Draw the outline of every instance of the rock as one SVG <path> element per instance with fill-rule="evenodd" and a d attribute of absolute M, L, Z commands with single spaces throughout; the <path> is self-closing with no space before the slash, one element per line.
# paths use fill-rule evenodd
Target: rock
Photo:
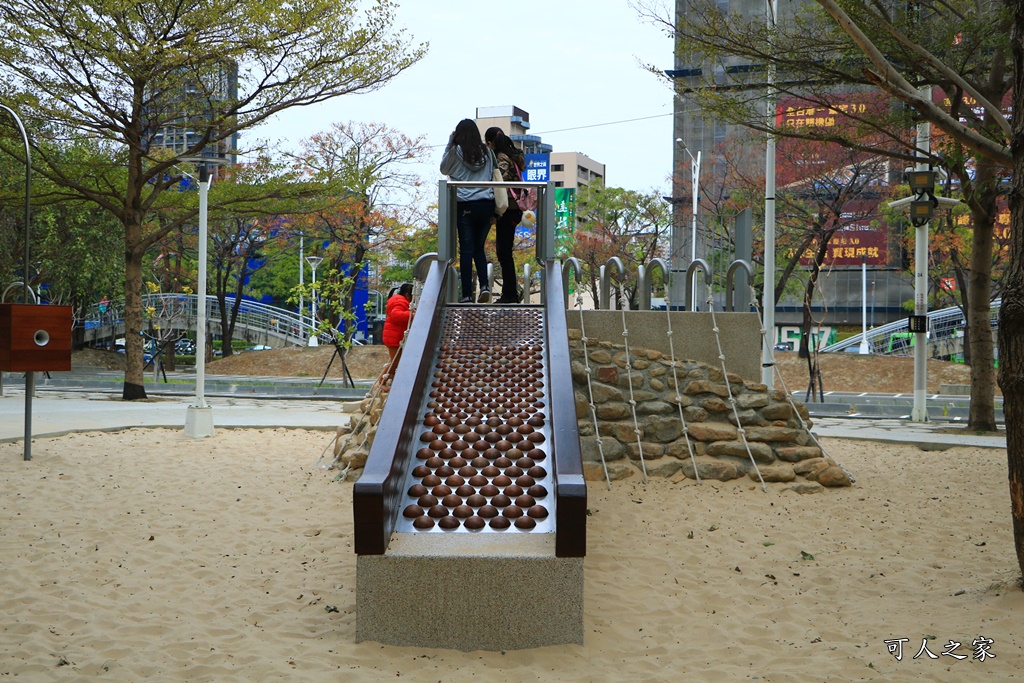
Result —
<path fill-rule="evenodd" d="M 801 460 L 794 465 L 794 470 L 797 474 L 804 475 L 817 469 L 821 469 L 829 464 L 823 457 Z"/>
<path fill-rule="evenodd" d="M 662 376 L 666 374 L 667 370 L 665 366 L 661 364 L 657 364 L 650 368 L 647 375 L 651 378 L 657 378 Z"/>
<path fill-rule="evenodd" d="M 630 407 L 625 403 L 620 403 L 607 403 L 597 406 L 596 411 L 598 418 L 602 420 L 617 420 L 625 418 L 632 415 Z"/>
<path fill-rule="evenodd" d="M 576 360 L 571 361 L 571 373 L 574 384 L 585 385 L 587 381 L 586 365 Z"/>
<path fill-rule="evenodd" d="M 673 476 L 680 471 L 682 463 L 678 459 L 664 457 L 653 460 L 647 460 L 645 455 L 645 465 L 646 471 L 649 477 L 662 477 L 667 478 Z"/>
<path fill-rule="evenodd" d="M 658 350 L 647 349 L 645 354 L 648 360 L 653 361 L 657 361 L 663 358 L 664 354 Z"/>
<path fill-rule="evenodd" d="M 795 480 L 796 476 L 792 466 L 787 463 L 776 463 L 762 466 L 758 468 L 762 479 L 766 482 L 787 482 Z M 747 475 L 753 480 L 758 481 L 758 475 L 754 468 L 750 468 Z"/>
<path fill-rule="evenodd" d="M 665 455 L 674 457 L 681 460 L 690 458 L 690 453 L 688 448 L 686 439 L 680 439 L 666 445 L 665 450 Z M 693 448 L 695 456 L 702 455 L 704 451 L 700 449 L 705 445 L 703 443 L 691 441 L 689 445 Z"/>
<path fill-rule="evenodd" d="M 777 457 L 781 460 L 789 462 L 798 462 L 811 459 L 823 457 L 820 448 L 803 446 L 797 446 L 795 447 L 777 447 L 775 450 Z"/>
<path fill-rule="evenodd" d="M 341 457 L 341 463 L 351 469 L 360 469 L 364 467 L 368 457 L 368 452 L 366 448 L 354 448 L 345 452 Z"/>
<path fill-rule="evenodd" d="M 720 481 L 728 481 L 744 476 L 745 471 L 732 462 L 702 456 L 696 458 L 697 469 L 695 474 L 692 462 L 688 459 L 680 461 L 680 468 L 688 478 L 695 479 L 697 473 L 703 479 L 714 479 Z"/>
<path fill-rule="evenodd" d="M 587 437 L 581 437 L 580 441 L 582 460 L 585 462 L 601 462 L 601 450 L 598 449 L 597 436 L 589 436 Z M 601 444 L 605 461 L 617 460 L 623 458 L 625 453 L 625 447 L 616 439 L 606 436 L 601 436 Z"/>
<path fill-rule="evenodd" d="M 707 444 L 706 454 L 713 456 L 733 456 L 743 458 L 748 458 L 748 449 L 755 462 L 762 463 L 770 463 L 775 462 L 775 456 L 771 447 L 764 443 L 752 442 L 748 440 L 745 446 L 742 441 L 718 441 Z"/>
<path fill-rule="evenodd" d="M 568 328 L 568 337 L 571 343 L 573 341 L 578 341 L 582 339 L 582 330 L 575 328 Z"/>
<path fill-rule="evenodd" d="M 665 447 L 661 444 L 646 442 L 641 442 L 639 445 L 635 440 L 625 445 L 628 458 L 637 462 L 640 458 L 641 446 L 644 460 L 648 459 L 661 458 L 664 453 Z"/>
<path fill-rule="evenodd" d="M 610 436 L 623 443 L 636 442 L 637 436 L 634 430 L 638 428 L 630 421 L 624 422 L 612 422 L 601 425 L 601 431 L 603 435 Z M 644 434 L 643 428 L 639 426 L 640 432 L 640 437 L 643 438 Z"/>
<path fill-rule="evenodd" d="M 638 357 L 634 357 L 631 361 L 631 365 L 632 369 L 640 371 L 646 370 L 650 365 L 649 361 L 643 359 Z"/>
<path fill-rule="evenodd" d="M 736 404 L 739 409 L 744 409 L 761 408 L 769 404 L 769 399 L 767 394 L 762 394 L 745 392 L 736 395 Z"/>
<path fill-rule="evenodd" d="M 596 349 L 598 350 L 591 351 L 589 355 L 589 360 L 594 363 L 601 365 L 609 364 L 612 360 L 612 356 L 607 350 L 601 349 Z"/>
<path fill-rule="evenodd" d="M 699 402 L 699 405 L 711 413 L 720 413 L 732 410 L 728 403 L 717 397 L 705 398 Z"/>
<path fill-rule="evenodd" d="M 767 426 L 765 427 L 754 427 L 746 430 L 748 440 L 771 442 L 795 442 L 800 433 L 798 430 L 776 427 Z"/>
<path fill-rule="evenodd" d="M 793 409 L 788 403 L 780 402 L 774 402 L 767 405 L 762 408 L 761 413 L 764 418 L 770 420 L 788 420 L 792 418 L 793 414 Z"/>
<path fill-rule="evenodd" d="M 579 392 L 575 392 L 575 406 L 576 416 L 579 421 L 590 417 L 590 410 L 587 398 Z"/>
<path fill-rule="evenodd" d="M 731 410 L 727 417 L 727 418 L 731 424 L 735 424 L 736 418 L 738 416 L 740 425 L 744 427 L 753 426 L 761 426 L 764 422 L 758 413 L 752 409 L 747 409 L 745 410 L 737 411 L 737 415 L 734 415 Z"/>
<path fill-rule="evenodd" d="M 591 390 L 595 404 L 600 404 L 612 401 L 623 401 L 624 397 L 623 392 L 616 387 L 595 381 L 591 383 Z"/>
<path fill-rule="evenodd" d="M 642 402 L 638 402 L 636 409 L 638 415 L 665 415 L 671 413 L 676 412 L 677 408 L 667 402 L 654 400 L 647 400 Z"/>
<path fill-rule="evenodd" d="M 338 457 L 340 453 L 344 451 L 348 447 L 349 439 L 348 435 L 343 435 L 339 433 L 336 439 L 334 444 L 333 453 L 334 457 Z"/>
<path fill-rule="evenodd" d="M 688 425 L 704 423 L 710 419 L 710 414 L 701 407 L 689 405 L 689 406 L 684 407 L 684 418 Z"/>
<path fill-rule="evenodd" d="M 600 366 L 596 372 L 596 376 L 599 381 L 609 384 L 615 384 L 618 382 L 619 372 L 619 368 L 616 366 Z"/>
<path fill-rule="evenodd" d="M 699 441 L 707 442 L 720 441 L 731 441 L 738 438 L 738 431 L 736 427 L 730 423 L 708 422 L 702 422 L 693 424 L 688 423 L 687 427 L 690 437 Z"/>
<path fill-rule="evenodd" d="M 816 481 L 820 484 L 827 487 L 832 487 L 851 486 L 852 484 L 847 474 L 839 466 L 832 465 L 817 473 Z"/>
<path fill-rule="evenodd" d="M 756 393 L 766 393 L 769 391 L 767 385 L 759 382 L 745 381 L 744 386 L 748 391 Z"/>
<path fill-rule="evenodd" d="M 618 386 L 628 390 L 631 385 L 634 390 L 640 389 L 643 386 L 645 378 L 641 373 L 620 373 L 619 377 Z"/>
<path fill-rule="evenodd" d="M 713 383 L 706 380 L 693 380 L 684 388 L 684 394 L 691 395 L 702 393 L 712 393 L 722 397 L 726 397 L 730 394 L 727 385 Z"/>
<path fill-rule="evenodd" d="M 670 416 L 651 416 L 643 419 L 640 423 L 646 438 L 650 441 L 654 442 L 665 443 L 673 441 L 682 435 L 683 427 L 677 416 Z"/>
<path fill-rule="evenodd" d="M 664 390 L 665 386 L 664 382 L 658 379 L 651 377 L 649 380 L 650 387 L 656 391 L 660 392 Z"/>

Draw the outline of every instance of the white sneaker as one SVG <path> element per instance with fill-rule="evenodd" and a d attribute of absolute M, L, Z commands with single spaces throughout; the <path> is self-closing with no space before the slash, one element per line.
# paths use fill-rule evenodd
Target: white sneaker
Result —
<path fill-rule="evenodd" d="M 477 302 L 480 303 L 489 303 L 491 299 L 491 292 L 487 289 L 482 289 L 478 297 Z"/>

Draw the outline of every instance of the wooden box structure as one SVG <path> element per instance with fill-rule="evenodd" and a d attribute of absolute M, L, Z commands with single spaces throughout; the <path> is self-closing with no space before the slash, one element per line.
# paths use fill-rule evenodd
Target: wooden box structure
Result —
<path fill-rule="evenodd" d="M 14 372 L 71 371 L 72 326 L 72 308 L 67 306 L 16 304 L 0 304 L 0 370 Z"/>

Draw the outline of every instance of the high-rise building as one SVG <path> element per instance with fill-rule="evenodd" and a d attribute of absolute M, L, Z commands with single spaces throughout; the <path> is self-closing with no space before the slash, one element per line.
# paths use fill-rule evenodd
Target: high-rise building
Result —
<path fill-rule="evenodd" d="M 605 177 L 605 165 L 598 162 L 579 152 L 555 152 L 550 144 L 543 143 L 540 137 L 529 133 L 530 127 L 529 113 L 515 106 L 477 107 L 476 122 L 482 134 L 489 128 L 495 126 L 500 128 L 529 155 L 545 155 L 547 177 L 554 183 L 556 188 L 566 188 L 575 189 Z"/>
<path fill-rule="evenodd" d="M 704 259 L 721 244 L 699 211 L 696 230 L 692 220 L 692 191 L 698 191 L 702 204 L 710 197 L 718 200 L 728 194 L 727 167 L 722 154 L 728 148 L 744 150 L 734 161 L 752 176 L 765 173 L 766 163 L 766 139 L 741 126 L 727 123 L 705 115 L 691 94 L 694 90 L 708 85 L 709 78 L 702 64 L 688 63 L 677 53 L 674 68 L 665 72 L 675 81 L 673 140 L 673 190 L 671 198 L 674 218 L 672 239 L 673 267 L 684 270 L 689 266 L 691 252 Z M 871 237 L 883 244 L 882 255 L 867 263 L 872 324 L 881 324 L 904 316 L 903 302 L 913 297 L 913 283 L 900 267 L 900 251 L 896 247 L 896 236 L 887 234 L 883 220 L 876 220 L 882 234 Z M 861 323 L 863 279 L 861 257 L 850 260 L 831 261 L 818 280 L 821 300 L 829 303 L 821 312 L 826 325 Z M 790 96 L 767 103 L 767 73 L 764 65 L 747 63 L 746 58 L 734 57 L 726 60 L 722 68 L 714 74 L 715 84 L 732 86 L 743 79 L 753 84 L 747 94 L 756 98 L 756 88 L 765 89 L 765 106 L 777 117 L 786 118 L 799 113 L 798 100 Z M 752 19 L 763 17 L 767 23 L 769 0 L 717 0 L 720 10 Z M 776 324 L 793 325 L 802 319 L 802 301 L 793 297 L 785 297 L 776 308 Z M 808 0 L 795 0 L 789 3 L 777 3 L 777 24 L 783 27 L 812 3 Z M 828 115 L 820 113 L 796 118 L 794 123 L 812 125 L 817 122 L 827 125 Z M 676 0 L 675 6 L 677 21 L 691 10 L 690 0 Z M 693 188 L 692 172 L 698 152 L 700 156 L 699 188 Z M 754 221 L 763 225 L 764 207 L 753 206 Z M 852 238 L 840 232 L 830 243 L 830 253 L 833 245 Z M 679 292 L 673 291 L 673 300 L 680 299 Z M 864 239 L 865 231 L 856 239 Z"/>
<path fill-rule="evenodd" d="M 196 152 L 196 148 L 200 145 L 219 102 L 236 100 L 238 95 L 238 66 L 233 62 L 224 62 L 217 71 L 201 79 L 177 79 L 171 92 L 157 93 L 150 98 L 159 104 L 151 113 L 152 131 L 151 146 L 172 150 L 177 154 L 221 159 L 232 165 L 236 163 L 239 137 L 237 132 L 223 139 L 214 141 Z"/>

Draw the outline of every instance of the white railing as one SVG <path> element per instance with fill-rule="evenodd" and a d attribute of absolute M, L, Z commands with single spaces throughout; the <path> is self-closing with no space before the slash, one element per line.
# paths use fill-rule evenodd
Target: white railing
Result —
<path fill-rule="evenodd" d="M 243 300 L 240 305 L 235 327 L 265 336 L 268 341 L 272 338 L 283 346 L 294 344 L 305 345 L 314 330 L 312 317 L 258 302 Z M 199 296 L 186 294 L 145 294 L 142 299 L 142 307 L 146 318 L 158 322 L 162 329 L 194 329 Z M 105 305 L 105 311 L 100 310 L 101 304 L 93 304 L 75 324 L 88 328 L 123 328 L 123 300 L 117 300 Z M 219 325 L 221 312 L 216 296 L 207 295 L 206 300 L 206 315 L 210 325 Z M 317 337 L 324 343 L 332 343 L 329 336 L 321 334 Z M 227 297 L 225 303 L 230 310 L 234 303 L 234 297 Z"/>
<path fill-rule="evenodd" d="M 929 356 L 934 357 L 962 357 L 965 321 L 963 312 L 959 306 L 928 312 L 928 336 Z M 913 354 L 911 342 L 914 335 L 908 332 L 908 318 L 899 320 L 868 330 L 866 337 L 871 355 L 909 356 Z M 859 347 L 863 335 L 859 334 L 822 349 L 823 353 L 845 351 L 852 347 Z M 998 325 L 998 318 L 1002 299 L 996 299 L 991 303 L 990 316 L 990 324 L 994 330 Z"/>

